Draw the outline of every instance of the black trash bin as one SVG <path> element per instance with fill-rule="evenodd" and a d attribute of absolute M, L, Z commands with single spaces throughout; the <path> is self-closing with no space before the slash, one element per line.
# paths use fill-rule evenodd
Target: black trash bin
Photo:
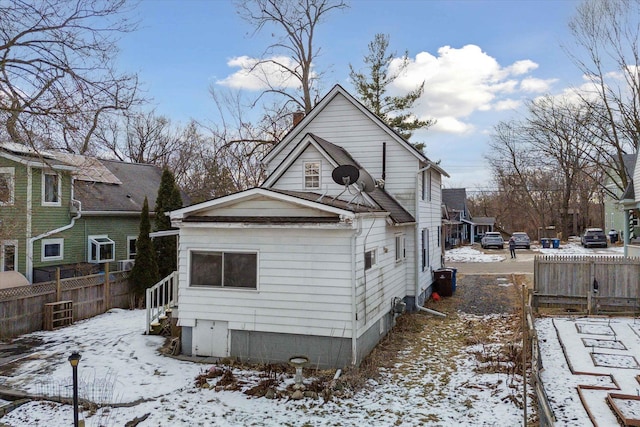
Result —
<path fill-rule="evenodd" d="M 608 233 L 611 245 L 612 244 L 618 243 L 617 242 L 619 238 L 618 232 L 615 230 L 613 229 L 608 232 Z"/>
<path fill-rule="evenodd" d="M 453 285 L 452 281 L 453 275 L 453 271 L 450 269 L 440 269 L 434 271 L 434 273 L 436 284 L 436 288 L 439 295 L 444 297 L 448 297 L 453 295 Z"/>

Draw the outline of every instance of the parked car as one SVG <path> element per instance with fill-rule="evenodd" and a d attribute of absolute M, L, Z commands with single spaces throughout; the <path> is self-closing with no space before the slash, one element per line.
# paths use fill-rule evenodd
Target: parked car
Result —
<path fill-rule="evenodd" d="M 486 232 L 481 240 L 481 247 L 484 248 L 492 247 L 496 247 L 501 249 L 504 248 L 504 241 L 501 234 L 498 232 Z"/>
<path fill-rule="evenodd" d="M 521 248 L 530 249 L 531 244 L 530 242 L 530 238 L 526 232 L 514 232 L 512 235 L 515 241 L 515 247 L 517 248 Z"/>
<path fill-rule="evenodd" d="M 604 232 L 601 228 L 587 228 L 581 238 L 581 242 L 582 246 L 586 248 L 598 246 L 606 248 L 608 245 L 607 238 Z"/>

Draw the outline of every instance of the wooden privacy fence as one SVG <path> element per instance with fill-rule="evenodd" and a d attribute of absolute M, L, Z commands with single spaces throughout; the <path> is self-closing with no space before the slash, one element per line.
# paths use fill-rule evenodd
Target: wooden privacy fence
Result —
<path fill-rule="evenodd" d="M 63 301 L 72 301 L 73 321 L 89 318 L 101 314 L 114 307 L 129 308 L 131 301 L 131 294 L 127 271 L 110 273 L 103 273 L 80 277 L 71 278 L 6 289 L 0 289 L 0 340 L 15 337 L 19 335 L 43 329 L 45 305 Z"/>
<path fill-rule="evenodd" d="M 640 311 L 640 257 L 573 255 L 569 256 L 555 255 L 539 255 L 534 258 L 534 307 L 561 307 L 570 308 L 592 314 L 613 311 L 635 312 Z"/>

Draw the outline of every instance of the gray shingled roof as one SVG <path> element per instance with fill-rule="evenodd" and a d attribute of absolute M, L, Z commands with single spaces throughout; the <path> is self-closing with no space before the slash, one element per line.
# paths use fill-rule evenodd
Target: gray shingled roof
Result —
<path fill-rule="evenodd" d="M 75 198 L 82 201 L 82 211 L 127 212 L 141 212 L 145 196 L 147 197 L 150 211 L 155 209 L 156 198 L 162 175 L 162 170 L 155 165 L 132 163 L 101 159 L 100 162 L 114 175 L 121 181 L 122 185 L 88 181 L 76 180 L 74 189 L 75 193 Z"/>
<path fill-rule="evenodd" d="M 449 210 L 453 210 L 466 212 L 466 188 L 448 188 L 446 189 L 442 189 L 442 203 L 446 205 Z"/>
<path fill-rule="evenodd" d="M 415 222 L 414 217 L 408 212 L 389 194 L 384 189 L 376 188 L 367 194 L 379 207 L 385 211 L 389 212 L 391 219 L 398 224 Z M 351 165 L 360 169 L 365 170 L 344 148 L 334 144 L 314 134 L 309 134 L 327 154 L 339 165 Z"/>

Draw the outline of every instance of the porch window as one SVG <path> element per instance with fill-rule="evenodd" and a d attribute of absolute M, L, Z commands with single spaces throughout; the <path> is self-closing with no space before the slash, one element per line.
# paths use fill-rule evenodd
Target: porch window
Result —
<path fill-rule="evenodd" d="M 304 162 L 304 189 L 316 189 L 320 188 L 320 179 L 321 165 L 319 161 L 315 161 L 311 162 Z"/>
<path fill-rule="evenodd" d="M 64 239 L 60 238 L 54 239 L 46 239 L 42 240 L 41 261 L 58 261 L 64 259 Z"/>
<path fill-rule="evenodd" d="M 17 241 L 4 241 L 0 243 L 0 271 L 15 271 L 17 266 Z"/>
<path fill-rule="evenodd" d="M 12 167 L 4 167 L 0 169 L 0 206 L 8 206 L 13 205 L 14 201 L 14 181 L 15 169 Z"/>
<path fill-rule="evenodd" d="M 406 257 L 406 249 L 405 244 L 406 246 L 406 240 L 404 235 L 400 234 L 395 236 L 395 256 L 396 262 L 402 262 Z"/>
<path fill-rule="evenodd" d="M 44 172 L 42 175 L 42 206 L 61 206 L 61 187 L 60 183 L 61 179 L 59 174 L 54 172 Z"/>
<path fill-rule="evenodd" d="M 365 252 L 364 256 L 365 266 L 365 271 L 370 269 L 376 265 L 377 259 L 376 252 L 375 248 Z"/>
<path fill-rule="evenodd" d="M 90 263 L 100 263 L 114 261 L 115 259 L 115 242 L 105 235 L 98 236 L 89 236 L 89 250 L 88 259 Z"/>
<path fill-rule="evenodd" d="M 245 252 L 227 252 L 191 251 L 190 282 L 190 286 L 232 288 L 257 289 L 257 253 Z"/>

